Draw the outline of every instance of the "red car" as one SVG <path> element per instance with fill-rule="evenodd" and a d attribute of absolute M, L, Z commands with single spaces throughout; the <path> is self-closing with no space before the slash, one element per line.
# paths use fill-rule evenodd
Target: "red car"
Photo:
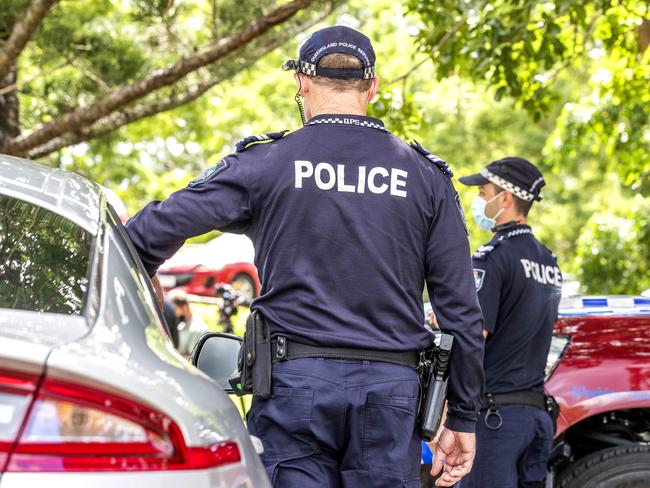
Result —
<path fill-rule="evenodd" d="M 241 295 L 250 300 L 258 296 L 261 287 L 254 261 L 254 246 L 247 236 L 232 234 L 225 234 L 205 244 L 186 245 L 173 257 L 160 267 L 158 275 L 161 284 L 165 291 L 175 288 L 179 288 L 190 294 L 215 297 L 217 284 L 229 284 Z"/>
<path fill-rule="evenodd" d="M 560 407 L 556 433 L 544 488 L 650 488 L 650 297 L 613 296 L 609 297 L 563 297 L 547 362 L 546 392 L 554 396 Z M 434 479 L 430 475 L 430 455 L 423 452 L 422 487 L 432 487 Z M 431 310 L 426 307 L 425 318 Z"/>
<path fill-rule="evenodd" d="M 546 386 L 547 391 L 555 397 L 561 407 L 546 486 L 566 488 L 615 488 L 650 487 L 650 298 L 638 297 L 572 297 L 563 299 L 549 358 Z"/>

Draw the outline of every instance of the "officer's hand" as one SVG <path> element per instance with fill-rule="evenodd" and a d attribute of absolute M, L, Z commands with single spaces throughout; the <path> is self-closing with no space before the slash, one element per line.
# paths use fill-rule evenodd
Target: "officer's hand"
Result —
<path fill-rule="evenodd" d="M 437 318 L 434 312 L 432 311 L 431 311 L 428 318 L 429 322 L 429 324 L 432 329 L 439 330 L 439 326 L 437 320 Z"/>
<path fill-rule="evenodd" d="M 444 473 L 436 482 L 436 486 L 449 487 L 453 485 L 470 472 L 474 459 L 476 447 L 475 433 L 470 433 L 458 432 L 443 428 L 436 442 L 433 450 L 434 458 L 434 462 L 431 473 L 432 476 L 436 476 L 444 466 Z"/>

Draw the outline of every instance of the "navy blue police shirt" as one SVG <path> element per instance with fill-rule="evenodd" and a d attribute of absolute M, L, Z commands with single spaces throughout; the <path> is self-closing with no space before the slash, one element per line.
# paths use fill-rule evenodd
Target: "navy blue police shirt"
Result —
<path fill-rule="evenodd" d="M 472 276 L 470 254 L 464 221 L 447 164 L 432 155 L 426 156 L 386 130 L 381 121 L 370 117 L 321 115 L 312 119 L 308 125 L 292 133 L 276 133 L 248 138 L 238 144 L 238 152 L 228 156 L 188 186 L 172 194 L 166 201 L 150 203 L 126 224 L 127 231 L 150 275 L 179 249 L 185 239 L 215 229 L 249 235 L 255 246 L 255 261 L 262 286 L 260 295 L 252 305 L 268 319 L 273 335 L 283 334 L 300 343 L 333 347 L 354 347 L 393 351 L 423 349 L 432 344 L 433 336 L 424 326 L 422 293 L 425 280 L 441 329 L 456 336 L 451 362 L 448 428 L 473 432 L 483 380 L 482 364 L 483 354 L 482 319 Z"/>
<path fill-rule="evenodd" d="M 486 340 L 484 364 L 485 376 L 485 389 L 487 393 L 506 393 L 525 390 L 543 391 L 544 372 L 561 295 L 562 276 L 554 255 L 536 239 L 528 225 L 507 225 L 498 231 L 489 243 L 479 248 L 473 255 L 474 277 L 488 335 Z"/>

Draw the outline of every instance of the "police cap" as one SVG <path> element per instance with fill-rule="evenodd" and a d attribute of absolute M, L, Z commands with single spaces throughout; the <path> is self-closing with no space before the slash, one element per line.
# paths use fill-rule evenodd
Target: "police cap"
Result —
<path fill-rule="evenodd" d="M 458 178 L 460 182 L 469 186 L 477 186 L 489 183 L 492 183 L 505 190 L 510 192 L 525 201 L 539 201 L 542 199 L 539 194 L 545 183 L 542 173 L 529 161 L 520 157 L 505 157 L 489 164 L 478 173 Z"/>
<path fill-rule="evenodd" d="M 300 47 L 298 60 L 288 60 L 282 65 L 283 70 L 294 70 L 309 76 L 319 76 L 342 79 L 372 79 L 375 75 L 375 54 L 370 39 L 359 31 L 345 26 L 332 26 L 317 31 Z M 363 63 L 363 69 L 324 68 L 318 66 L 320 60 L 325 56 L 332 53 L 336 53 L 353 55 Z"/>

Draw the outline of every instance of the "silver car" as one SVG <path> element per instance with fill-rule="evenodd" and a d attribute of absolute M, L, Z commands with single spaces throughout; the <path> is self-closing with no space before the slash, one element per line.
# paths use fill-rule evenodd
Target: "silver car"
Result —
<path fill-rule="evenodd" d="M 270 486 L 259 457 L 235 407 L 222 388 L 178 355 L 166 333 L 151 285 L 117 217 L 96 185 L 79 175 L 0 155 L 0 488 L 53 487 L 257 487 Z"/>

